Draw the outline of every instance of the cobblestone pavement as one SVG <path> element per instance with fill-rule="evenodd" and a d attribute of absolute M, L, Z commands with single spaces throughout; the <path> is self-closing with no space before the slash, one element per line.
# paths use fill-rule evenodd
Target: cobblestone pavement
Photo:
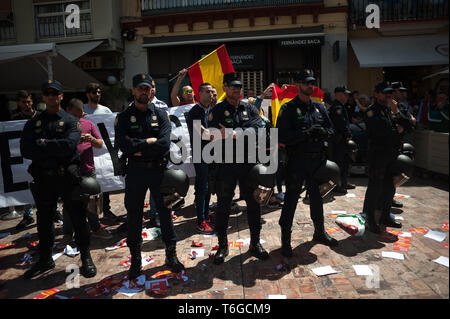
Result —
<path fill-rule="evenodd" d="M 186 267 L 188 280 L 184 282 L 171 278 L 165 295 L 156 295 L 143 290 L 130 297 L 116 291 L 111 292 L 95 298 L 162 298 L 203 299 L 228 298 L 265 299 L 272 295 L 284 295 L 288 298 L 380 298 L 384 299 L 413 298 L 449 298 L 449 268 L 432 261 L 441 256 L 449 257 L 448 230 L 441 229 L 442 223 L 449 223 L 449 203 L 448 180 L 414 178 L 408 183 L 398 189 L 397 193 L 411 196 L 400 200 L 405 206 L 401 209 L 393 209 L 393 213 L 404 218 L 402 231 L 418 228 L 443 232 L 448 236 L 441 242 L 425 237 L 423 233 L 412 232 L 411 244 L 408 251 L 394 250 L 394 243 L 398 238 L 390 233 L 383 236 L 367 233 L 361 238 L 352 237 L 342 230 L 332 233 L 339 242 L 339 246 L 333 249 L 311 241 L 314 229 L 309 216 L 309 207 L 303 203 L 303 196 L 298 204 L 293 226 L 292 241 L 294 256 L 288 259 L 282 257 L 280 251 L 281 242 L 278 221 L 281 209 L 263 208 L 261 238 L 265 241 L 263 245 L 270 254 L 270 259 L 261 262 L 248 254 L 248 246 L 230 248 L 230 254 L 221 266 L 214 265 L 208 255 L 217 243 L 216 236 L 203 236 L 195 231 L 196 220 L 193 185 L 189 191 L 185 207 L 178 214 L 175 225 L 179 240 L 177 247 L 178 257 Z M 80 276 L 78 289 L 66 286 L 66 267 L 71 264 L 81 265 L 79 258 L 63 255 L 56 260 L 56 268 L 32 280 L 24 280 L 22 275 L 31 265 L 20 265 L 21 259 L 28 250 L 27 243 L 38 240 L 35 224 L 30 225 L 24 231 L 16 232 L 13 227 L 21 220 L 17 219 L 10 221 L 0 221 L 0 233 L 10 232 L 11 235 L 0 240 L 3 245 L 17 240 L 15 247 L 0 249 L 0 298 L 32 298 L 49 289 L 57 288 L 63 291 L 58 294 L 68 297 L 90 298 L 84 291 L 108 276 L 121 279 L 127 274 L 127 269 L 120 263 L 130 254 L 127 247 L 106 252 L 105 247 L 111 246 L 124 237 L 115 234 L 113 239 L 103 240 L 92 238 L 92 255 L 98 270 L 96 277 L 88 279 Z M 331 215 L 333 210 L 346 211 L 352 214 L 361 213 L 367 178 L 349 178 L 358 187 L 349 191 L 355 197 L 335 196 L 324 204 L 325 227 L 339 229 Z M 154 262 L 142 269 L 148 278 L 164 268 L 165 251 L 160 238 L 144 242 L 143 254 L 153 256 Z M 245 211 L 230 215 L 228 241 L 250 238 Z M 126 215 L 123 203 L 124 193 L 111 195 L 112 211 L 118 215 Z M 374 276 L 370 278 L 356 275 L 352 265 L 373 265 Z M 202 242 L 205 255 L 192 260 L 190 256 L 192 240 Z M 311 269 L 330 265 L 339 273 L 317 277 Z M 405 260 L 385 258 L 380 255 L 385 251 L 403 253 Z M 101 222 L 113 231 L 119 224 L 105 219 Z M 62 227 L 56 227 L 57 242 L 62 239 Z M 19 239 L 25 233 L 31 233 L 31 238 Z M 238 205 L 245 206 L 245 201 L 238 201 Z M 61 252 L 63 248 L 57 247 L 56 252 Z M 276 269 L 282 263 L 283 269 Z"/>

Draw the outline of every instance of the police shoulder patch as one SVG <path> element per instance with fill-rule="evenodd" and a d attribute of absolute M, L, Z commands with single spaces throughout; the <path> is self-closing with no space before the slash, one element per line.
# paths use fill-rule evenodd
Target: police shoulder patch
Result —
<path fill-rule="evenodd" d="M 338 108 L 337 107 L 336 112 L 339 116 L 340 115 L 342 114 L 342 109 Z"/>
<path fill-rule="evenodd" d="M 369 117 L 372 117 L 373 115 L 373 111 L 371 110 L 370 109 L 367 113 L 368 118 Z"/>
<path fill-rule="evenodd" d="M 213 118 L 213 114 L 211 113 L 209 113 L 208 118 L 208 119 L 210 122 Z"/>

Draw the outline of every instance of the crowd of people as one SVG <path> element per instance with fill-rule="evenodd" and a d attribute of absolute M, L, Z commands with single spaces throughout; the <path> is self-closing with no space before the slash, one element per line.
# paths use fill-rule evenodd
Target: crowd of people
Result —
<path fill-rule="evenodd" d="M 245 199 L 251 237 L 249 251 L 259 259 L 268 259 L 269 255 L 260 242 L 262 204 L 281 209 L 279 224 L 281 228 L 282 255 L 292 257 L 291 236 L 292 223 L 301 191 L 305 189 L 315 230 L 313 240 L 332 247 L 339 243 L 324 230 L 323 196 L 319 172 L 332 175 L 330 160 L 340 169 L 332 191 L 336 194 L 344 194 L 356 186 L 348 183 L 349 165 L 355 160 L 367 165 L 368 186 L 362 211 L 367 215 L 368 230 L 380 234 L 383 226 L 401 228 L 402 225 L 389 216 L 391 206 L 402 206 L 392 198 L 398 185 L 393 177 L 406 172 L 398 171 L 398 158 L 414 127 L 426 120 L 430 128 L 440 132 L 448 132 L 448 96 L 443 92 L 429 92 L 417 108 L 410 105 L 406 98 L 407 88 L 400 82 L 381 82 L 375 86 L 373 96 L 352 92 L 343 85 L 334 89 L 334 100 L 327 94 L 322 104 L 311 99 L 316 82 L 313 71 L 306 69 L 296 74 L 292 85 L 297 87 L 298 95 L 280 108 L 276 124 L 279 134 L 278 144 L 280 149 L 279 166 L 276 174 L 263 174 L 265 163 L 254 163 L 247 159 L 242 163 L 236 161 L 226 162 L 224 153 L 221 161 L 209 165 L 203 159 L 195 164 L 195 205 L 197 216 L 196 230 L 201 233 L 217 235 L 219 247 L 214 258 L 214 264 L 222 264 L 228 254 L 227 227 L 236 187 L 239 186 L 240 199 Z M 10 120 L 28 120 L 23 130 L 20 144 L 22 156 L 32 161 L 29 171 L 33 178 L 30 188 L 36 203 L 40 258 L 24 275 L 27 280 L 55 267 L 51 256 L 55 241 L 53 222 L 63 219 L 63 245 L 74 241 L 81 251 L 82 273 L 86 278 L 96 276 L 96 268 L 89 252 L 90 236 L 107 240 L 113 237 L 101 223 L 98 210 L 90 205 L 87 198 L 72 196 L 83 187 L 97 188 L 93 148 L 102 148 L 103 142 L 95 126 L 85 115 L 113 113 L 108 107 L 100 104 L 101 86 L 96 83 L 88 84 L 86 90 L 86 104 L 76 98 L 69 100 L 64 110 L 61 106 L 64 95 L 61 82 L 50 80 L 42 86 L 43 101 L 47 108 L 41 112 L 34 109 L 31 95 L 24 91 L 18 92 L 16 100 L 19 111 Z M 155 81 L 146 73 L 133 76 L 133 100 L 117 117 L 115 123 L 115 142 L 127 159 L 124 202 L 127 212 L 125 222 L 117 228 L 117 232 L 127 234 L 127 242 L 131 255 L 130 280 L 138 277 L 141 270 L 141 255 L 144 202 L 147 191 L 150 190 L 150 211 L 147 216 L 152 226 L 161 227 L 162 239 L 166 246 L 166 265 L 177 273 L 185 268 L 177 258 L 176 249 L 177 236 L 173 223 L 174 216 L 165 201 L 161 188 L 167 167 L 171 127 L 170 120 L 165 110 L 167 104 L 157 99 Z M 181 70 L 171 93 L 172 106 L 195 104 L 185 116 L 191 141 L 197 135 L 202 139 L 201 151 L 208 143 L 231 138 L 235 149 L 240 136 L 235 129 L 266 128 L 272 127 L 271 112 L 264 114 L 262 100 L 270 95 L 273 86 L 267 87 L 258 98 L 254 91 L 248 90 L 247 99 L 243 99 L 243 86 L 238 73 L 226 73 L 223 78 L 223 90 L 226 95 L 224 101 L 217 101 L 217 90 L 210 83 L 202 83 L 198 89 L 198 102 L 190 85 L 182 86 L 182 95 L 177 94 L 188 70 Z M 20 230 L 34 223 L 32 205 L 25 205 L 23 217 L 15 229 Z M 111 211 L 109 193 L 103 193 L 103 216 L 118 222 L 119 218 Z M 211 193 L 217 195 L 217 205 L 214 215 L 210 212 Z M 352 158 L 351 140 L 355 142 L 359 151 L 358 159 Z M 58 201 L 63 201 L 63 215 L 58 218 Z M 5 219 L 18 217 L 11 213 L 5 215 Z M 199 131 L 194 124 L 197 119 L 201 123 Z M 249 141 L 245 138 L 244 142 L 246 153 Z M 376 219 L 376 209 L 382 214 Z M 265 190 L 276 188 L 278 193 Z M 220 134 L 211 134 L 215 130 Z"/>

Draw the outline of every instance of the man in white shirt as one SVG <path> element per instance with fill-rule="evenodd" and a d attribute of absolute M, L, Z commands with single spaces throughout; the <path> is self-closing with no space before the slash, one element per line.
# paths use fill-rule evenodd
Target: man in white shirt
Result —
<path fill-rule="evenodd" d="M 100 104 L 99 103 L 101 96 L 101 89 L 99 84 L 97 83 L 90 83 L 87 85 L 86 92 L 87 100 L 88 100 L 87 104 L 84 104 L 84 112 L 89 115 L 94 114 L 109 114 L 113 112 L 107 107 Z"/>

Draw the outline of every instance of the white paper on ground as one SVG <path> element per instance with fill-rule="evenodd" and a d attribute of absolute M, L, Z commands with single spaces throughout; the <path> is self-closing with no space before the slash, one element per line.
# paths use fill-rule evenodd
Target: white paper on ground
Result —
<path fill-rule="evenodd" d="M 249 245 L 251 240 L 250 238 L 245 238 L 247 239 L 239 239 L 235 241 L 238 242 L 242 242 L 243 244 L 243 246 L 245 246 Z M 260 238 L 260 243 L 263 244 L 266 242 L 265 240 L 261 239 Z"/>
<path fill-rule="evenodd" d="M 373 275 L 372 271 L 368 265 L 353 265 L 353 267 L 355 271 L 358 276 L 371 276 Z"/>
<path fill-rule="evenodd" d="M 56 261 L 59 257 L 63 255 L 63 253 L 55 253 L 57 254 L 53 254 L 52 257 L 53 261 Z"/>
<path fill-rule="evenodd" d="M 313 269 L 312 270 L 315 275 L 320 276 L 332 274 L 338 273 L 341 271 L 337 271 L 330 266 L 324 266 L 326 267 L 321 267 Z"/>
<path fill-rule="evenodd" d="M 428 232 L 424 237 L 427 237 L 434 240 L 441 242 L 446 238 L 447 234 L 442 232 L 430 230 Z"/>
<path fill-rule="evenodd" d="M 121 293 L 129 297 L 131 297 L 137 293 L 143 290 L 145 285 L 145 279 L 146 279 L 145 275 L 140 275 L 142 276 L 137 277 L 137 287 L 133 287 L 131 288 L 129 287 L 130 281 L 125 281 L 122 286 L 117 292 Z"/>
<path fill-rule="evenodd" d="M 449 265 L 449 258 L 444 256 L 440 256 L 440 257 L 434 260 L 433 261 L 439 264 L 446 266 L 448 269 Z"/>
<path fill-rule="evenodd" d="M 64 250 L 64 254 L 69 255 L 67 256 L 73 257 L 79 254 L 80 253 L 76 247 L 74 248 L 73 249 L 70 245 L 66 245 L 65 249 Z"/>
<path fill-rule="evenodd" d="M 348 193 L 344 196 L 348 197 L 352 197 L 350 198 L 356 197 L 356 195 L 352 193 Z"/>
<path fill-rule="evenodd" d="M 268 299 L 287 299 L 286 295 L 280 295 L 275 294 L 271 295 L 268 295 Z"/>
<path fill-rule="evenodd" d="M 399 234 L 399 237 L 412 237 L 412 236 L 411 232 L 401 232 L 401 234 Z"/>
<path fill-rule="evenodd" d="M 142 267 L 144 267 L 151 263 L 155 262 L 154 261 L 152 257 L 153 256 L 141 256 L 141 261 Z"/>
<path fill-rule="evenodd" d="M 399 193 L 395 193 L 394 197 L 395 196 L 404 196 L 404 198 L 410 198 L 410 195 L 401 194 Z"/>
<path fill-rule="evenodd" d="M 404 260 L 404 255 L 401 253 L 391 252 L 387 252 L 383 251 L 382 253 L 382 257 L 391 258 L 395 259 Z"/>
<path fill-rule="evenodd" d="M 195 250 L 194 248 L 190 250 L 192 251 L 190 252 L 192 256 L 193 251 L 195 251 L 197 253 L 196 257 L 204 257 L 204 249 L 196 248 Z"/>

